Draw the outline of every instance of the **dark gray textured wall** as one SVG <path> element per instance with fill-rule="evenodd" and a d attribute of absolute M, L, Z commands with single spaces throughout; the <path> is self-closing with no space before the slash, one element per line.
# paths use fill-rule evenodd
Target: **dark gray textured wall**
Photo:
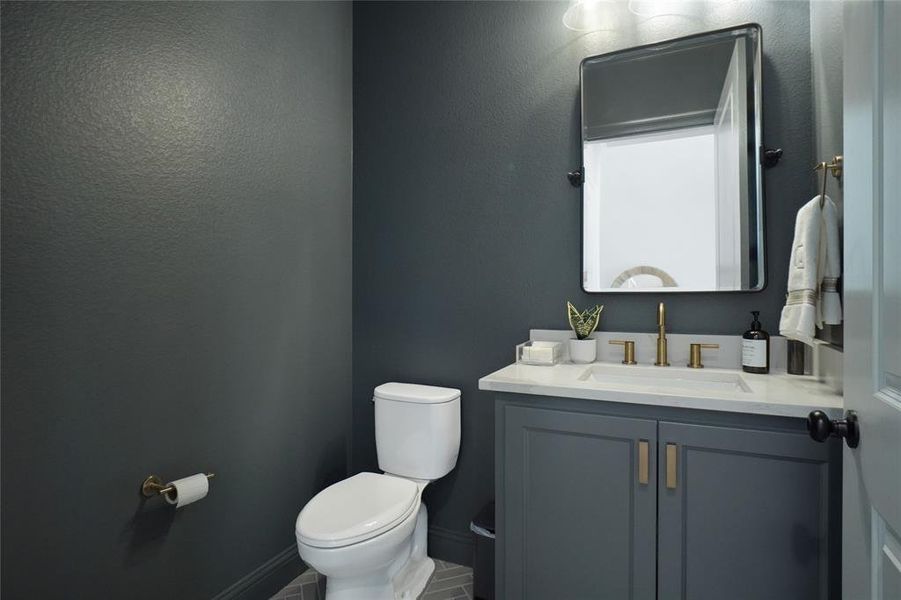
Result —
<path fill-rule="evenodd" d="M 626 15 L 615 30 L 582 35 L 565 29 L 560 21 L 568 3 L 544 2 L 431 3 L 358 3 L 354 4 L 354 469 L 376 469 L 371 396 L 372 387 L 389 379 L 452 386 L 463 389 L 463 442 L 457 469 L 426 491 L 431 521 L 437 532 L 435 550 L 463 560 L 468 521 L 493 492 L 492 396 L 477 390 L 477 378 L 511 362 L 514 344 L 527 338 L 529 327 L 566 328 L 565 302 L 603 303 L 602 330 L 654 331 L 656 302 L 667 300 L 670 331 L 685 333 L 736 334 L 748 328 L 748 310 L 761 309 L 763 325 L 775 334 L 784 293 L 795 210 L 813 195 L 809 18 L 807 2 L 727 2 L 702 10 L 700 18 L 662 17 L 643 21 Z M 578 77 L 581 58 L 634 45 L 753 21 L 763 25 L 765 143 L 786 149 L 782 163 L 765 174 L 769 286 L 760 294 L 588 295 L 580 290 L 580 196 L 564 175 L 579 163 Z"/>
<path fill-rule="evenodd" d="M 345 475 L 350 418 L 351 204 L 351 5 L 340 3 L 2 3 L 2 554 L 3 598 L 209 598 L 294 544 L 293 521 L 302 505 L 322 486 Z M 218 473 L 208 498 L 175 513 L 159 499 L 142 502 L 137 487 L 150 472 L 172 479 L 205 469 Z"/>
<path fill-rule="evenodd" d="M 810 3 L 812 80 L 813 148 L 812 163 L 828 160 L 843 153 L 843 30 L 843 3 L 836 1 L 824 2 L 814 2 Z M 843 346 L 843 325 L 827 325 L 817 332 L 817 337 L 839 346 Z M 831 177 L 827 184 L 827 193 L 836 203 L 840 215 L 843 215 L 844 204 L 842 183 Z M 817 190 L 822 184 L 822 178 L 817 177 Z"/>

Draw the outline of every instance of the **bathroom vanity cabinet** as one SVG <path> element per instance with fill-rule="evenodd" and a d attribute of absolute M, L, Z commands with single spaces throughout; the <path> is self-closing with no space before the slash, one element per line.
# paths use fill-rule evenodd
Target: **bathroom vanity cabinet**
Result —
<path fill-rule="evenodd" d="M 793 600 L 837 598 L 840 593 L 840 444 L 818 444 L 808 437 L 803 419 L 503 393 L 496 393 L 497 597 L 512 599 L 580 599 Z"/>

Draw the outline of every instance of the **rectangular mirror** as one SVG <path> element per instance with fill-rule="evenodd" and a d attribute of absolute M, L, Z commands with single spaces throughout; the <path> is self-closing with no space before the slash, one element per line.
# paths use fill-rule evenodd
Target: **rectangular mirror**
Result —
<path fill-rule="evenodd" d="M 763 199 L 761 168 L 761 31 L 759 25 L 747 25 L 587 58 L 581 65 L 583 249 L 582 286 L 588 292 L 643 292 L 753 291 L 762 289 L 765 282 Z"/>

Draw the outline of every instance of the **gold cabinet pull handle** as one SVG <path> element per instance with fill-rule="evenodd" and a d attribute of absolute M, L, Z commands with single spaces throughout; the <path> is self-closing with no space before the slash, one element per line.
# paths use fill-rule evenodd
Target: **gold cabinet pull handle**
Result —
<path fill-rule="evenodd" d="M 666 485 L 667 489 L 676 489 L 677 485 L 677 444 L 667 443 L 666 446 Z"/>
<path fill-rule="evenodd" d="M 646 440 L 638 440 L 639 465 L 638 480 L 640 485 L 648 485 L 649 481 L 649 442 Z"/>

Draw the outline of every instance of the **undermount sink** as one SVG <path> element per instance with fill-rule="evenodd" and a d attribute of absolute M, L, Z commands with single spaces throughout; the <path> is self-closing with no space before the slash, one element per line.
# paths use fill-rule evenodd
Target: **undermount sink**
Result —
<path fill-rule="evenodd" d="M 594 365 L 589 367 L 577 378 L 581 381 L 598 383 L 602 385 L 638 387 L 646 389 L 650 387 L 664 391 L 676 389 L 683 390 L 726 392 L 753 392 L 740 373 L 725 371 L 690 370 L 678 368 L 671 370 L 665 367 L 620 366 L 610 365 Z"/>
<path fill-rule="evenodd" d="M 513 364 L 494 374 L 497 379 L 534 385 L 557 386 L 587 386 L 600 389 L 620 389 L 628 391 L 687 394 L 696 393 L 753 393 L 752 389 L 740 373 L 732 370 L 706 369 L 691 369 L 679 367 L 632 366 L 596 363 L 591 365 L 580 365 L 565 363 L 553 367 Z"/>

